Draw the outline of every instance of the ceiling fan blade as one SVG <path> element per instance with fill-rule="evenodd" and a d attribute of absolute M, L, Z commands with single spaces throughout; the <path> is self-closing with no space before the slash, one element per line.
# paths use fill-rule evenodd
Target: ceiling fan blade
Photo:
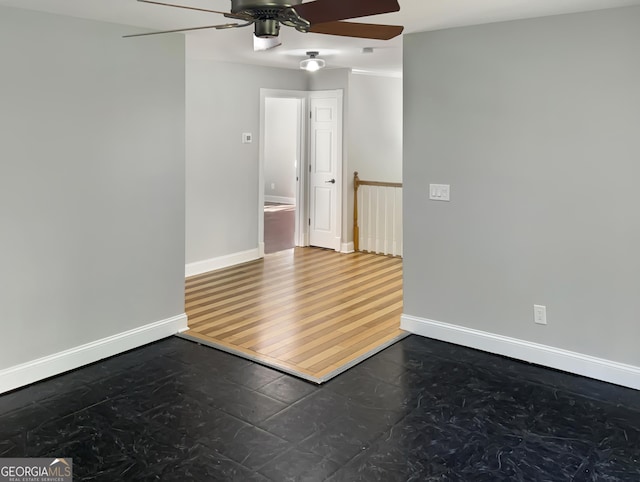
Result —
<path fill-rule="evenodd" d="M 254 35 L 253 40 L 254 38 L 254 51 L 265 51 L 270 50 L 283 44 L 278 37 L 258 37 Z"/>
<path fill-rule="evenodd" d="M 309 21 L 312 25 L 368 16 L 394 12 L 399 11 L 400 7 L 397 0 L 317 0 L 310 2 L 301 4 L 292 8 L 303 18 Z"/>
<path fill-rule="evenodd" d="M 242 20 L 249 21 L 250 18 L 240 15 L 233 14 L 229 12 L 219 11 L 188 6 L 170 3 L 162 2 L 154 0 L 137 0 L 138 2 L 151 4 L 184 9 L 203 12 L 214 13 L 220 14 L 230 18 L 234 18 Z"/>
<path fill-rule="evenodd" d="M 226 29 L 242 27 L 247 26 L 252 24 L 251 22 L 243 24 L 233 23 L 218 25 L 207 26 L 187 28 L 177 29 L 171 30 L 150 32 L 138 34 L 125 35 L 123 38 L 129 38 L 165 34 L 192 31 L 210 29 Z"/>
<path fill-rule="evenodd" d="M 309 31 L 315 33 L 361 38 L 384 40 L 388 40 L 398 36 L 403 32 L 404 28 L 403 26 L 373 24 L 349 22 L 328 22 L 326 23 L 314 24 Z"/>
<path fill-rule="evenodd" d="M 224 14 L 229 13 L 227 12 L 217 11 L 199 8 L 181 5 L 168 3 L 152 0 L 137 0 L 138 2 L 166 6 L 186 9 L 200 11 L 213 13 Z"/>

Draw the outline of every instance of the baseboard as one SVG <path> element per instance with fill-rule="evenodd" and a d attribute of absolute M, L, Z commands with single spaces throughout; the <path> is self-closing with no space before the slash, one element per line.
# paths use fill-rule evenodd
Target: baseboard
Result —
<path fill-rule="evenodd" d="M 352 253 L 355 251 L 354 248 L 354 242 L 350 242 L 346 243 L 341 243 L 341 248 L 340 252 L 343 253 L 347 254 Z"/>
<path fill-rule="evenodd" d="M 285 197 L 279 196 L 265 195 L 264 197 L 264 201 L 273 203 L 282 204 L 296 205 L 296 198 L 294 197 Z"/>
<path fill-rule="evenodd" d="M 193 263 L 187 264 L 185 267 L 185 276 L 189 277 L 216 270 L 259 259 L 264 256 L 264 244 L 263 244 L 257 248 L 241 252 L 234 253 Z"/>
<path fill-rule="evenodd" d="M 558 348 L 459 326 L 403 314 L 401 318 L 401 328 L 415 334 L 521 360 L 591 378 L 635 389 L 640 391 L 640 367 L 620 363 Z"/>
<path fill-rule="evenodd" d="M 121 333 L 41 358 L 5 369 L 0 371 L 0 394 L 74 369 L 164 338 L 188 330 L 186 313 L 177 316 L 149 324 Z"/>

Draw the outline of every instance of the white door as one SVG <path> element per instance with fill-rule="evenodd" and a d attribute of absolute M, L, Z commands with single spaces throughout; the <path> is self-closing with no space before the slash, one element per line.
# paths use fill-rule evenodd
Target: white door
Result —
<path fill-rule="evenodd" d="M 338 91 L 322 92 L 311 93 L 310 104 L 311 111 L 310 120 L 310 143 L 309 170 L 310 174 L 309 185 L 310 192 L 309 205 L 309 245 L 314 246 L 328 248 L 340 251 L 341 243 L 341 207 L 342 179 L 342 92 Z"/>

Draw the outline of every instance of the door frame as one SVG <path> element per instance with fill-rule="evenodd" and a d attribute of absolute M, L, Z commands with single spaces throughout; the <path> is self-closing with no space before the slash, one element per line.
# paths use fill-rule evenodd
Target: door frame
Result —
<path fill-rule="evenodd" d="M 265 147 L 264 138 L 265 134 L 266 98 L 291 98 L 300 100 L 301 107 L 298 134 L 299 159 L 296 168 L 297 185 L 296 190 L 295 246 L 309 246 L 309 173 L 310 125 L 309 118 L 311 114 L 310 98 L 315 97 L 322 97 L 331 96 L 338 99 L 338 139 L 337 180 L 338 186 L 336 200 L 336 216 L 337 234 L 341 241 L 339 251 L 343 250 L 343 208 L 346 202 L 346 197 L 343 171 L 344 163 L 343 125 L 344 119 L 344 94 L 342 89 L 314 91 L 304 91 L 260 88 L 260 123 L 258 177 L 258 238 L 259 256 L 264 258 L 264 177 Z"/>
<path fill-rule="evenodd" d="M 308 207 L 306 191 L 308 157 L 307 152 L 307 132 L 308 126 L 307 113 L 309 109 L 308 92 L 303 91 L 272 89 L 260 88 L 260 125 L 259 148 L 258 191 L 258 242 L 260 257 L 264 257 L 264 180 L 265 144 L 266 98 L 275 98 L 295 99 L 300 101 L 300 106 L 297 137 L 298 147 L 296 170 L 296 206 L 294 240 L 296 246 L 308 246 L 308 227 L 304 221 L 308 218 Z"/>

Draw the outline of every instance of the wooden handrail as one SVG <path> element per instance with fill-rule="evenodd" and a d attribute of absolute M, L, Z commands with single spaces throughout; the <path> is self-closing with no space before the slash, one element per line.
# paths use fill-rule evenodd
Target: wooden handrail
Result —
<path fill-rule="evenodd" d="M 358 196 L 357 196 L 359 187 L 364 185 L 369 186 L 400 188 L 403 187 L 402 183 L 398 183 L 374 181 L 366 181 L 360 180 L 357 170 L 354 174 L 354 226 L 353 230 L 354 244 L 354 250 L 359 252 L 359 236 L 358 213 Z"/>
<path fill-rule="evenodd" d="M 387 182 L 375 181 L 366 181 L 358 180 L 359 187 L 360 186 L 365 185 L 372 186 L 387 187 L 398 188 L 402 188 L 404 184 L 400 183 Z"/>

